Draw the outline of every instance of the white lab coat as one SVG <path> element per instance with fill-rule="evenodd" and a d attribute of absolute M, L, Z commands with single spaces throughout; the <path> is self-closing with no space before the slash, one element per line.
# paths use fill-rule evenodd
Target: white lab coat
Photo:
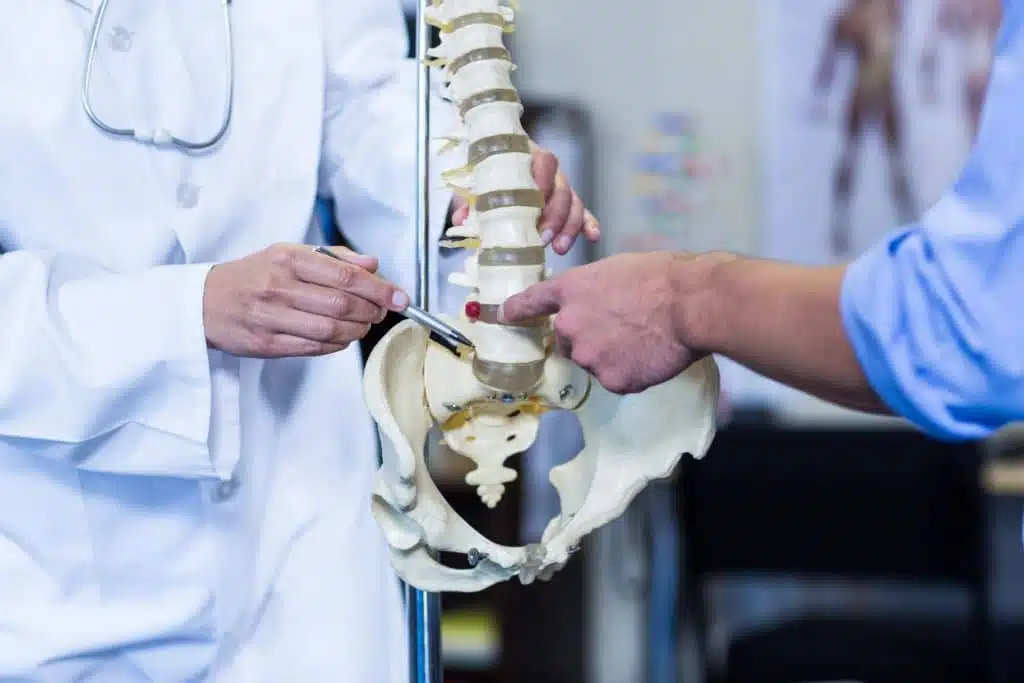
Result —
<path fill-rule="evenodd" d="M 373 426 L 362 402 L 358 349 L 316 359 L 259 360 L 234 358 L 206 348 L 202 314 L 203 283 L 210 264 L 243 257 L 276 242 L 311 241 L 310 219 L 316 191 L 333 194 L 344 229 L 359 250 L 381 256 L 384 273 L 409 288 L 413 273 L 415 70 L 404 58 L 406 41 L 398 0 L 246 0 L 232 4 L 236 74 L 232 127 L 220 149 L 197 158 L 107 137 L 89 122 L 80 103 L 80 87 L 94 0 L 0 0 L 0 191 L 0 399 L 0 681 L 67 683 L 299 682 L 390 683 L 407 679 L 401 596 L 368 504 L 376 466 Z M 96 57 L 92 103 L 110 126 L 165 126 L 182 137 L 204 138 L 218 127 L 225 85 L 223 24 L 218 0 L 111 0 Z M 437 189 L 433 224 L 439 227 L 449 198 Z M 453 120 L 451 109 L 434 105 L 442 133 Z"/>

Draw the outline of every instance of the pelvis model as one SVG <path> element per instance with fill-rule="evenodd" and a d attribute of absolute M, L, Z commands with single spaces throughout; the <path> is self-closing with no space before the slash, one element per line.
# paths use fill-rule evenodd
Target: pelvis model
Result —
<path fill-rule="evenodd" d="M 461 112 L 461 130 L 453 133 L 450 149 L 465 152 L 467 164 L 445 176 L 454 189 L 470 199 L 469 220 L 448 235 L 469 252 L 464 271 L 450 280 L 470 290 L 460 319 L 447 321 L 473 341 L 476 349 L 457 354 L 431 340 L 426 330 L 410 320 L 397 325 L 375 347 L 365 368 L 364 383 L 367 405 L 382 435 L 383 461 L 371 504 L 389 545 L 393 564 L 403 581 L 428 592 L 474 592 L 516 576 L 524 583 L 549 578 L 566 563 L 586 534 L 618 517 L 650 480 L 669 477 L 685 452 L 702 458 L 714 437 L 720 378 L 714 360 L 708 357 L 675 378 L 642 393 L 623 396 L 610 393 L 553 347 L 553 318 L 538 319 L 517 327 L 499 323 L 496 312 L 504 299 L 545 278 L 545 250 L 537 228 L 545 199 L 532 177 L 530 142 L 521 124 L 522 104 L 509 75 L 515 69 L 502 39 L 512 26 L 513 9 L 493 0 L 434 0 L 427 16 L 441 32 L 441 44 L 430 51 L 432 65 L 443 69 L 446 88 Z M 465 479 L 486 506 L 495 507 L 517 474 L 505 461 L 529 448 L 537 436 L 541 414 L 552 409 L 576 412 L 586 445 L 574 459 L 550 471 L 550 480 L 560 496 L 561 513 L 548 524 L 540 543 L 517 547 L 496 544 L 479 533 L 451 508 L 430 476 L 424 454 L 428 434 L 437 426 L 449 448 L 476 463 Z M 469 568 L 451 568 L 436 560 L 440 552 L 463 554 Z"/>

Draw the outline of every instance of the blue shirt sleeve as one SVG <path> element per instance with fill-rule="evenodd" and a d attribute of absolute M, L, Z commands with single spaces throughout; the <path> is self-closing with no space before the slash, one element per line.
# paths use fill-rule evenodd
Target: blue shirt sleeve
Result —
<path fill-rule="evenodd" d="M 842 286 L 840 307 L 847 334 L 870 383 L 892 410 L 935 438 L 951 441 L 981 439 L 1009 423 L 1024 419 L 1024 113 L 1024 0 L 1008 0 L 980 130 L 966 164 L 954 186 L 915 224 L 901 228 L 849 266 Z"/>

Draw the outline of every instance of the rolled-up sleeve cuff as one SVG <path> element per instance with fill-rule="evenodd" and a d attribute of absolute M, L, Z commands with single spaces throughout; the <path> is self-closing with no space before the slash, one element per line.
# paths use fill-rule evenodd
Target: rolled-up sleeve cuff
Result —
<path fill-rule="evenodd" d="M 918 346 L 907 337 L 914 332 L 908 328 L 914 324 L 909 315 L 905 288 L 914 284 L 904 281 L 914 277 L 914 267 L 901 262 L 897 249 L 903 240 L 914 238 L 913 229 L 905 229 L 865 253 L 847 268 L 840 294 L 840 312 L 848 339 L 870 385 L 892 412 L 908 421 L 932 438 L 945 441 L 961 441 L 982 438 L 988 434 L 981 426 L 958 420 L 951 416 L 947 402 L 941 390 L 928 381 L 926 374 L 915 371 L 922 359 L 915 356 L 913 349 Z"/>

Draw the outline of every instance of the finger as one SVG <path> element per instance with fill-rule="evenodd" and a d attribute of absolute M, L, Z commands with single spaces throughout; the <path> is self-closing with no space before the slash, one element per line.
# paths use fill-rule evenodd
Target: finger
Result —
<path fill-rule="evenodd" d="M 254 312 L 253 321 L 257 328 L 271 331 L 275 334 L 304 339 L 321 344 L 334 345 L 346 345 L 365 337 L 370 328 L 369 324 L 336 319 L 326 316 L 312 314 L 279 306 L 263 308 Z"/>
<path fill-rule="evenodd" d="M 516 323 L 543 316 L 552 315 L 559 310 L 560 288 L 558 278 L 544 281 L 506 299 L 498 310 L 498 321 L 506 323 Z"/>
<path fill-rule="evenodd" d="M 322 286 L 356 295 L 380 307 L 401 312 L 409 303 L 409 296 L 399 288 L 375 274 L 351 263 L 325 258 L 311 252 L 316 259 L 300 258 L 295 265 L 295 275 L 301 280 L 308 283 Z"/>
<path fill-rule="evenodd" d="M 452 215 L 452 224 L 456 226 L 460 226 L 465 222 L 468 217 L 469 211 L 469 206 L 466 204 L 462 204 L 456 208 Z"/>
<path fill-rule="evenodd" d="M 342 260 L 351 263 L 371 272 L 376 272 L 379 266 L 379 262 L 377 258 L 373 256 L 361 254 L 345 247 L 341 246 L 333 246 L 329 247 L 323 247 Z"/>
<path fill-rule="evenodd" d="M 259 357 L 270 358 L 301 357 L 320 356 L 338 352 L 348 348 L 349 344 L 337 344 L 325 343 L 285 334 L 275 334 L 270 336 L 262 348 L 262 352 L 257 354 Z"/>
<path fill-rule="evenodd" d="M 532 171 L 534 179 L 546 199 L 550 199 L 556 188 L 556 180 L 558 176 L 559 164 L 558 159 L 548 150 L 538 148 L 534 150 L 532 157 Z"/>
<path fill-rule="evenodd" d="M 555 188 L 546 203 L 541 215 L 540 226 L 543 242 L 548 245 L 560 232 L 568 218 L 572 209 L 573 194 L 562 175 L 558 174 L 555 180 Z"/>
<path fill-rule="evenodd" d="M 334 319 L 360 323 L 380 323 L 388 313 L 385 309 L 365 299 L 337 289 L 300 282 L 281 293 L 283 303 L 289 307 L 303 312 Z"/>
<path fill-rule="evenodd" d="M 579 234 L 582 230 L 584 225 L 584 216 L 585 210 L 582 201 L 575 192 L 571 192 L 571 206 L 569 215 L 558 236 L 555 240 L 553 244 L 556 253 L 565 254 L 570 250 Z"/>
<path fill-rule="evenodd" d="M 601 235 L 600 224 L 596 217 L 588 210 L 585 210 L 583 233 L 592 241 L 598 241 Z"/>

